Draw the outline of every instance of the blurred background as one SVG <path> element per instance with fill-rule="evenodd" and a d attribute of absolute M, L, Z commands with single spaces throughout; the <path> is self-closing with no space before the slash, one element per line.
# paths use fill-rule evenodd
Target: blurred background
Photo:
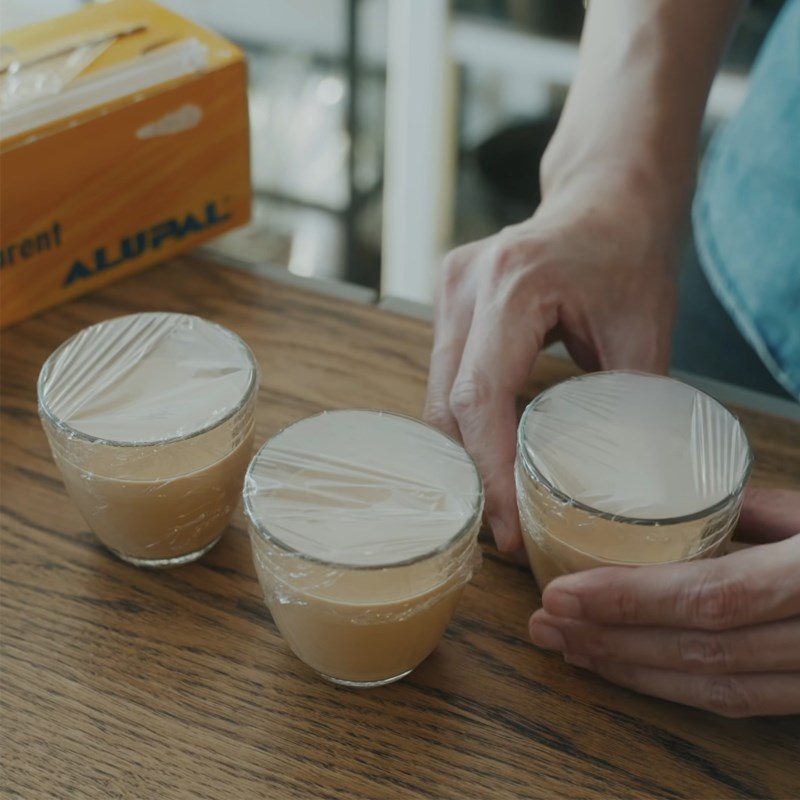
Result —
<path fill-rule="evenodd" d="M 555 124 L 577 61 L 577 45 L 585 9 L 580 0 L 203 0 L 160 0 L 162 4 L 217 30 L 241 45 L 248 53 L 254 207 L 251 225 L 217 239 L 210 247 L 218 254 L 256 270 L 269 263 L 299 275 L 360 285 L 380 296 L 430 303 L 439 259 L 451 245 L 484 236 L 531 214 L 538 202 L 538 163 Z M 715 83 L 708 106 L 704 138 L 737 109 L 743 98 L 752 61 L 782 1 L 764 0 L 750 4 Z M 0 18 L 5 29 L 74 10 L 81 0 L 0 0 Z"/>

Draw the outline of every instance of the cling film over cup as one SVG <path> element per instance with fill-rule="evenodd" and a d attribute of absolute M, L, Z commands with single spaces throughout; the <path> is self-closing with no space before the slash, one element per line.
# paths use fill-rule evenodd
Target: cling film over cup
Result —
<path fill-rule="evenodd" d="M 544 391 L 527 407 L 519 426 L 516 468 L 517 497 L 523 538 L 533 572 L 541 589 L 559 575 L 602 566 L 630 566 L 691 560 L 715 555 L 725 549 L 738 518 L 752 460 L 748 441 L 738 420 L 716 400 L 688 385 L 666 377 L 619 371 L 590 374 L 569 380 Z"/>

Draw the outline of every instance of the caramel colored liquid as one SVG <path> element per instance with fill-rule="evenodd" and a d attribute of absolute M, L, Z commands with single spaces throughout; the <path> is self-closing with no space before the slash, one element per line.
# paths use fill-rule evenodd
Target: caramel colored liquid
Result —
<path fill-rule="evenodd" d="M 594 515 L 579 507 L 558 501 L 542 486 L 534 482 L 518 464 L 517 471 L 517 484 L 523 540 L 536 581 L 542 591 L 550 581 L 562 575 L 602 566 L 630 566 L 692 560 L 715 555 L 726 547 L 738 516 L 734 509 L 727 507 L 709 516 L 672 525 L 637 525 Z"/>
<path fill-rule="evenodd" d="M 132 447 L 131 458 L 118 464 L 119 453 L 112 457 L 100 450 L 80 467 L 71 462 L 60 447 L 53 447 L 54 458 L 61 471 L 66 489 L 92 530 L 107 547 L 124 558 L 148 561 L 170 560 L 206 549 L 220 537 L 239 501 L 244 475 L 252 448 L 253 435 L 252 430 L 228 454 L 211 464 L 197 468 L 203 454 L 192 452 L 192 439 L 178 452 L 136 460 Z M 123 475 L 115 478 L 114 473 L 121 471 Z"/>
<path fill-rule="evenodd" d="M 338 680 L 359 683 L 384 681 L 401 676 L 416 667 L 434 650 L 451 619 L 478 555 L 478 546 L 472 533 L 451 551 L 411 565 L 375 570 L 351 570 L 335 569 L 288 554 L 262 539 L 256 532 L 253 536 L 254 561 L 269 609 L 280 631 L 295 654 L 308 665 L 324 676 Z M 460 566 L 454 568 L 453 561 L 461 560 Z"/>

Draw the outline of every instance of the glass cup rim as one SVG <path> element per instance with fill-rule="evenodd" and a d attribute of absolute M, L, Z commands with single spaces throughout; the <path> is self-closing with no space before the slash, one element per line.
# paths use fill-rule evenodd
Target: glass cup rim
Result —
<path fill-rule="evenodd" d="M 753 461 L 752 449 L 745 430 L 739 418 L 724 405 L 706 392 L 692 385 L 668 376 L 660 375 L 634 370 L 606 370 L 577 375 L 548 387 L 534 398 L 527 406 L 519 422 L 517 436 L 517 452 L 521 462 L 530 477 L 544 486 L 547 491 L 561 501 L 584 511 L 594 516 L 625 524 L 656 527 L 675 525 L 698 520 L 716 513 L 742 494 L 751 473 Z M 570 382 L 590 379 L 594 376 L 620 374 L 636 375 L 657 379 L 685 386 L 710 400 L 732 418 L 739 426 L 747 449 L 745 467 L 740 480 L 734 489 L 714 504 L 698 511 L 678 516 L 659 518 L 635 517 L 604 511 L 573 498 L 555 486 L 536 467 L 524 441 L 525 424 L 529 413 L 533 412 L 540 401 L 557 388 Z"/>
<path fill-rule="evenodd" d="M 483 481 L 474 459 L 458 441 L 440 429 L 410 415 L 376 408 L 339 408 L 323 410 L 297 420 L 281 428 L 263 443 L 251 460 L 245 475 L 243 493 L 243 508 L 251 529 L 256 531 L 263 540 L 275 545 L 289 555 L 317 564 L 344 570 L 381 570 L 404 567 L 430 559 L 453 548 L 472 531 L 482 516 L 485 496 Z M 475 505 L 469 518 L 453 536 L 433 549 L 401 561 L 377 564 L 356 564 L 332 561 L 305 553 L 287 544 L 268 529 L 255 513 L 247 489 L 249 479 L 254 465 L 262 453 L 280 434 L 306 421 L 323 415 L 354 411 L 395 417 L 416 423 L 432 431 L 455 444 L 464 452 L 473 468 L 477 482 Z"/>
<path fill-rule="evenodd" d="M 125 448 L 144 448 L 171 444 L 189 440 L 214 430 L 237 415 L 248 403 L 256 392 L 259 381 L 259 367 L 252 350 L 240 336 L 225 326 L 196 315 L 179 312 L 136 312 L 100 321 L 78 331 L 63 342 L 50 354 L 41 367 L 37 381 L 37 396 L 39 413 L 51 426 L 71 439 L 78 439 L 88 444 L 110 447 Z M 234 339 L 238 346 L 242 348 L 250 365 L 251 373 L 250 380 L 240 400 L 220 418 L 188 433 L 154 440 L 132 441 L 108 439 L 83 432 L 62 420 L 48 405 L 43 390 L 43 384 L 57 356 L 82 332 L 110 322 L 137 316 L 141 314 L 150 314 L 160 316 L 189 317 L 215 327 L 225 335 Z"/>

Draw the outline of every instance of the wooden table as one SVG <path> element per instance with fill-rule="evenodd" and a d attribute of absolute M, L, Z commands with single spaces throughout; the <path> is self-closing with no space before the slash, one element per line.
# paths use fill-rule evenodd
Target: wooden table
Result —
<path fill-rule="evenodd" d="M 220 545 L 195 565 L 164 572 L 138 570 L 114 558 L 97 542 L 64 492 L 37 417 L 35 383 L 39 367 L 57 344 L 89 323 L 142 309 L 193 312 L 228 325 L 251 344 L 263 371 L 257 416 L 257 442 L 289 422 L 327 407 L 382 407 L 418 416 L 423 401 L 431 333 L 425 323 L 274 282 L 194 258 L 170 263 L 19 325 L 2 335 L 2 716 L 4 796 L 30 798 L 399 798 L 800 797 L 800 724 L 797 719 L 728 720 L 631 693 L 564 664 L 560 657 L 533 649 L 526 635 L 527 619 L 540 600 L 530 575 L 485 546 L 485 565 L 468 589 L 442 644 L 406 681 L 360 693 L 325 684 L 288 652 L 261 600 L 240 511 Z M 800 484 L 800 426 L 756 413 L 742 413 L 757 454 L 754 480 L 789 486 Z M 532 381 L 534 390 L 571 374 L 565 360 L 542 357 Z"/>

